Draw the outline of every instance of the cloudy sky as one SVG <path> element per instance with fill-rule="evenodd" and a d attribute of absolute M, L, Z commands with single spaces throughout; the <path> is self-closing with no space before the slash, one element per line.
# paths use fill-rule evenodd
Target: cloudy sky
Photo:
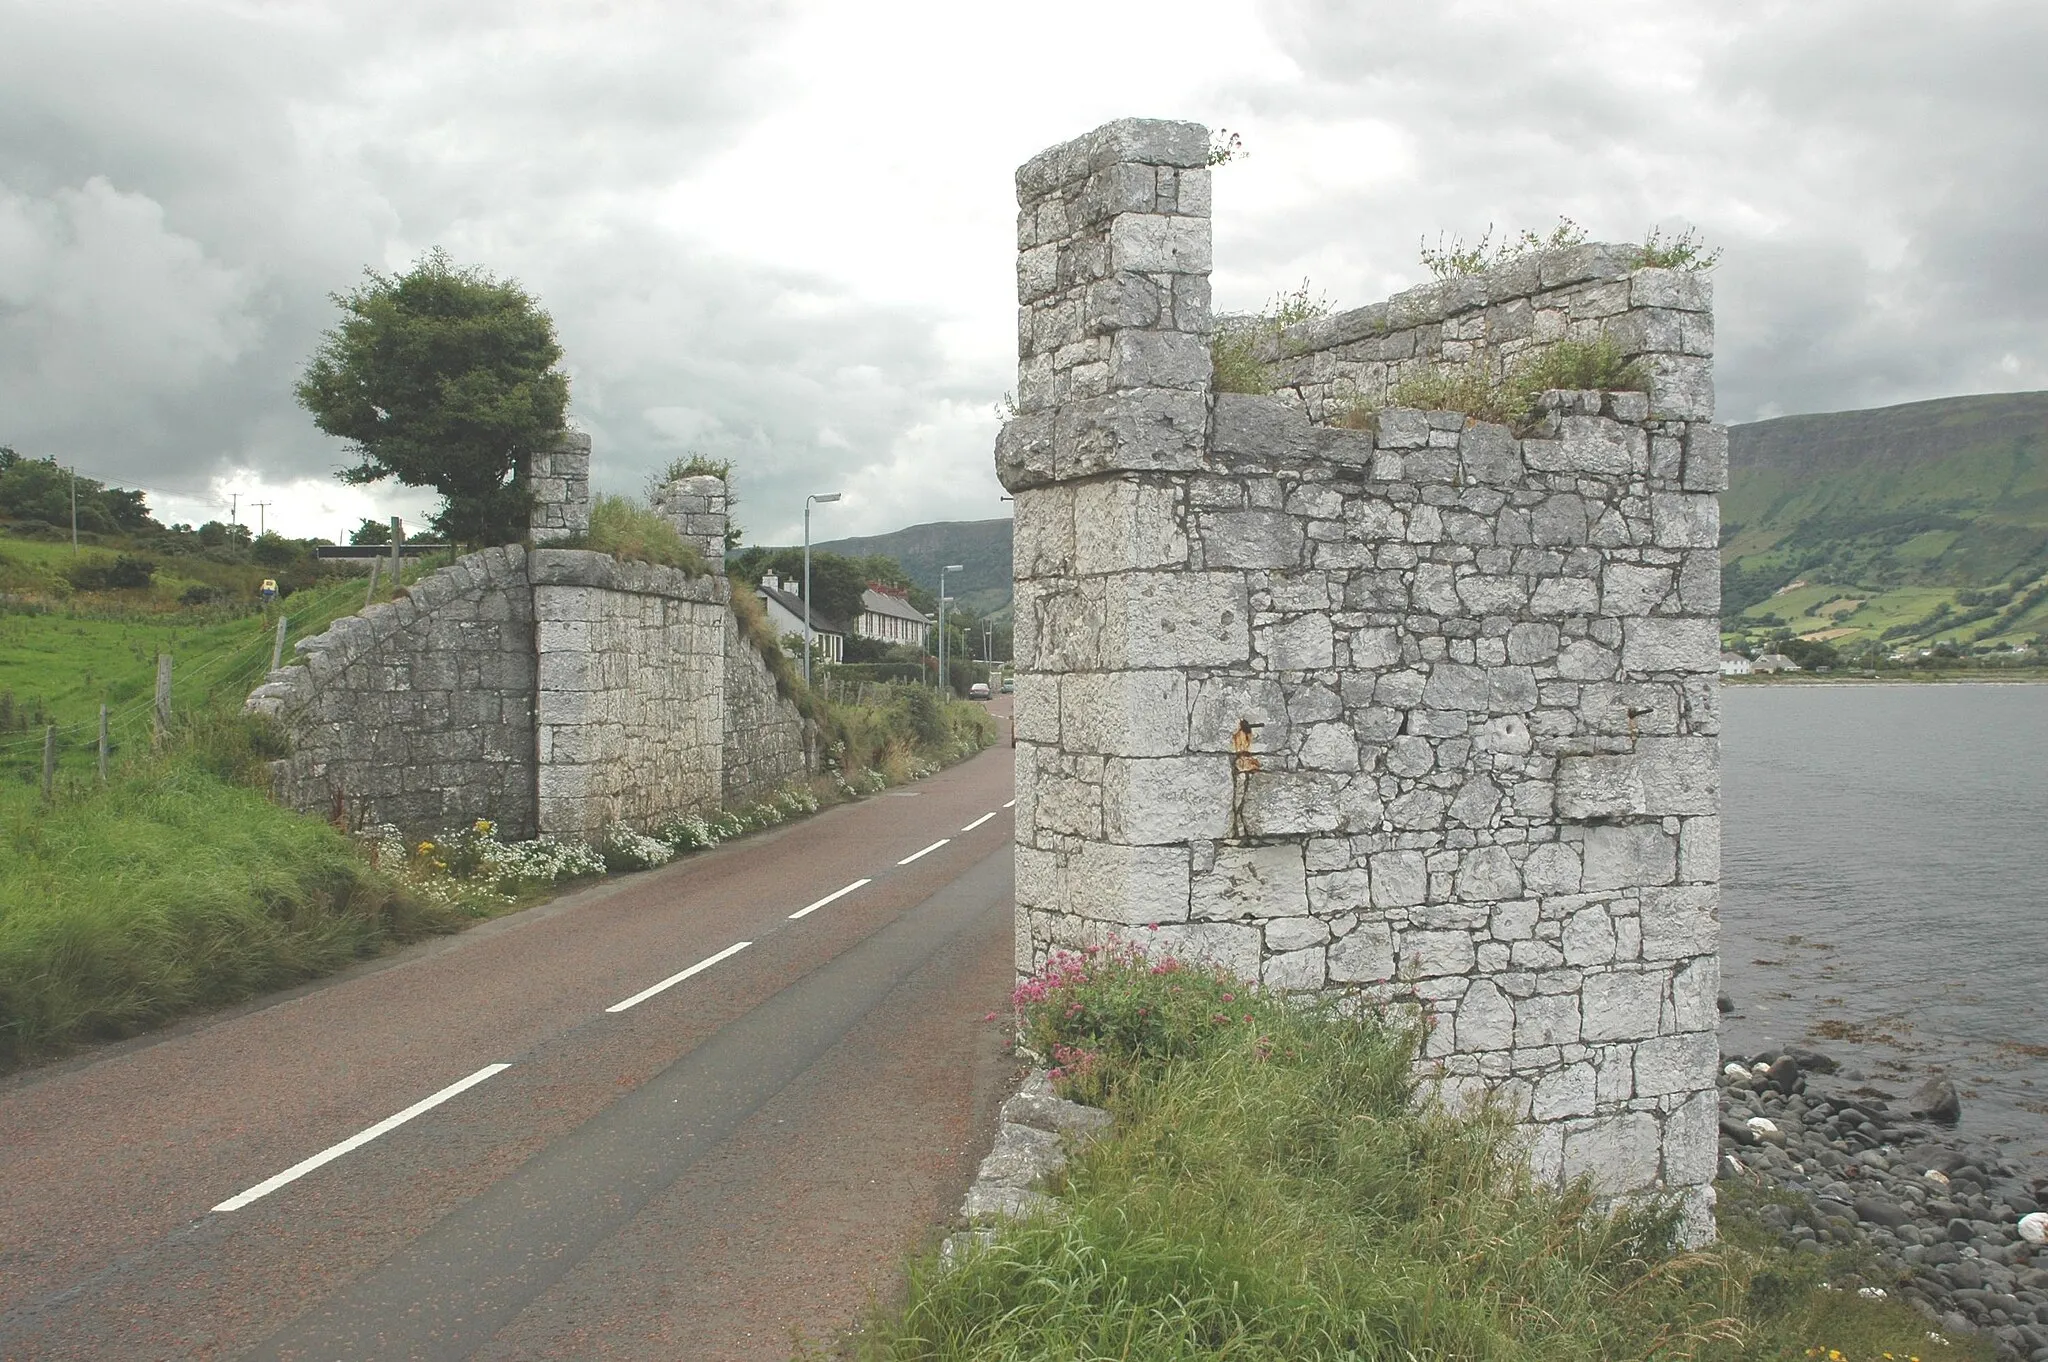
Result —
<path fill-rule="evenodd" d="M 343 489 L 330 476 L 346 455 L 291 402 L 291 382 L 365 266 L 399 271 L 432 245 L 529 286 L 555 318 L 573 378 L 572 421 L 593 434 L 599 487 L 629 492 L 684 450 L 735 458 L 749 537 L 789 542 L 807 491 L 845 491 L 816 521 L 818 538 L 1007 512 L 990 468 L 996 402 L 1014 383 L 1012 169 L 1037 150 L 1118 116 L 1175 116 L 1239 131 L 1249 154 L 1216 175 L 1217 305 L 1249 310 L 1305 278 L 1344 307 L 1423 281 L 1418 241 L 1574 219 L 1604 240 L 1693 226 L 1725 251 L 1717 282 L 1720 412 L 1729 421 L 2048 384 L 2048 5 L 1910 0 L 1367 3 L 1362 0 L 1038 0 L 1028 5 L 658 0 L 0 0 L 0 442 L 151 493 L 160 515 L 197 521 L 266 500 L 270 527 L 329 536 L 366 514 L 420 516 L 432 502 L 403 488 Z"/>

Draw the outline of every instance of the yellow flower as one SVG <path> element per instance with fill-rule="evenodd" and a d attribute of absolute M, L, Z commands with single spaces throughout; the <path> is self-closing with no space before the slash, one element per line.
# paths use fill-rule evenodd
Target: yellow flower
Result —
<path fill-rule="evenodd" d="M 488 836 L 494 831 L 494 826 L 488 819 L 478 819 L 474 825 L 474 831 L 480 834 Z"/>
<path fill-rule="evenodd" d="M 435 848 L 435 843 L 430 840 L 421 841 L 417 849 L 417 854 L 424 856 L 429 854 Z"/>

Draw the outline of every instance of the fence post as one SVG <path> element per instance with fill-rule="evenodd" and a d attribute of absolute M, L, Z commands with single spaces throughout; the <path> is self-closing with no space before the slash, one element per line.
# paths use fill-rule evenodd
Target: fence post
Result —
<path fill-rule="evenodd" d="M 281 663 L 281 656 L 287 629 L 288 618 L 281 614 L 277 621 L 269 670 L 274 671 L 278 669 Z"/>
<path fill-rule="evenodd" d="M 103 702 L 99 705 L 98 726 L 98 741 L 97 748 L 99 781 L 104 786 L 108 781 L 109 735 L 108 728 L 108 706 Z"/>
<path fill-rule="evenodd" d="M 52 724 L 46 726 L 43 751 L 42 796 L 45 802 L 49 802 L 53 797 L 56 760 L 56 749 L 57 727 Z"/>
<path fill-rule="evenodd" d="M 365 610 L 373 603 L 378 576 L 381 566 L 381 559 L 373 558 L 365 599 Z"/>
<path fill-rule="evenodd" d="M 152 743 L 153 747 L 160 749 L 171 722 L 172 654 L 160 652 L 157 659 L 157 671 L 153 720 Z"/>
<path fill-rule="evenodd" d="M 402 548 L 404 540 L 403 524 L 400 517 L 394 516 L 390 517 L 391 538 L 391 582 L 395 592 L 402 583 Z"/>

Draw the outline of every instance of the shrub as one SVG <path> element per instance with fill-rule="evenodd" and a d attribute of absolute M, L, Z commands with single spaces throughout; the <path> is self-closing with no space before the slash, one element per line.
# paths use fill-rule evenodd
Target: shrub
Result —
<path fill-rule="evenodd" d="M 1694 234 L 1694 229 L 1688 228 L 1672 239 L 1664 239 L 1658 229 L 1653 227 L 1647 234 L 1638 254 L 1638 267 L 1669 268 L 1696 271 L 1712 269 L 1723 255 L 1720 247 L 1709 249 Z"/>
<path fill-rule="evenodd" d="M 1441 233 L 1435 249 L 1423 243 L 1418 250 L 1421 262 L 1439 280 L 1476 275 L 1514 262 L 1530 254 L 1584 244 L 1587 233 L 1569 217 L 1560 216 L 1556 225 L 1548 233 L 1540 234 L 1526 229 L 1495 244 L 1492 239 L 1494 229 L 1491 223 L 1476 243 L 1467 246 L 1461 237 L 1454 237 L 1447 246 Z"/>
<path fill-rule="evenodd" d="M 634 561 L 677 568 L 693 576 L 701 576 L 708 570 L 701 554 L 682 539 L 678 531 L 664 516 L 628 497 L 601 494 L 593 500 L 589 529 L 586 534 L 556 542 L 560 547 L 583 547 L 611 554 L 622 561 Z"/>
<path fill-rule="evenodd" d="M 1386 405 L 1461 412 L 1480 420 L 1525 430 L 1535 421 L 1537 401 L 1547 390 L 1649 391 L 1649 373 L 1641 361 L 1626 358 L 1615 341 L 1604 335 L 1593 341 L 1560 341 L 1511 365 L 1503 377 L 1493 378 L 1491 361 L 1484 355 L 1464 363 L 1420 368 L 1404 376 L 1390 388 Z M 1339 424 L 1369 410 L 1361 402 L 1340 415 Z"/>

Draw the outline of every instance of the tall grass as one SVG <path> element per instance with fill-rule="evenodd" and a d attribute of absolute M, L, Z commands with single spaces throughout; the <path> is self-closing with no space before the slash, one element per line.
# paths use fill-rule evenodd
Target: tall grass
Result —
<path fill-rule="evenodd" d="M 453 928 L 463 915 L 412 900 L 364 862 L 344 836 L 320 822 L 276 807 L 259 792 L 223 776 L 241 760 L 231 752 L 174 757 L 131 771 L 105 791 L 85 792 L 44 807 L 32 791 L 12 785 L 0 790 L 0 1066 L 11 1066 L 77 1042 L 128 1035 L 192 1010 L 229 1003 L 327 972 L 393 942 Z"/>
<path fill-rule="evenodd" d="M 1223 976 L 1106 953 L 1020 989 L 1028 1039 L 1055 1050 L 1063 1086 L 1096 1091 L 1118 1116 L 1115 1128 L 1070 1164 L 1056 1210 L 1009 1227 L 950 1269 L 929 1258 L 914 1268 L 906 1304 L 873 1317 L 854 1348 L 868 1362 L 950 1359 L 1238 1359 L 1242 1362 L 1415 1362 L 1419 1359 L 1543 1362 L 1599 1358 L 1792 1359 L 1835 1346 L 1854 1359 L 1985 1356 L 1929 1343 L 1921 1320 L 1900 1306 L 1817 1289 L 1823 1265 L 1729 1243 L 1701 1252 L 1671 1248 L 1672 1217 L 1649 1210 L 1603 1216 L 1583 1186 L 1559 1190 L 1533 1183 L 1510 1125 L 1495 1113 L 1451 1114 L 1413 1099 L 1414 1036 L 1376 1019 L 1252 995 Z"/>
<path fill-rule="evenodd" d="M 1395 383 L 1388 393 L 1386 405 L 1463 413 L 1482 420 L 1526 430 L 1535 420 L 1537 399 L 1550 390 L 1649 391 L 1649 372 L 1641 361 L 1627 358 L 1614 340 L 1604 335 L 1590 341 L 1559 341 L 1508 367 L 1500 377 L 1494 377 L 1490 361 L 1484 354 L 1466 363 L 1417 369 Z"/>

